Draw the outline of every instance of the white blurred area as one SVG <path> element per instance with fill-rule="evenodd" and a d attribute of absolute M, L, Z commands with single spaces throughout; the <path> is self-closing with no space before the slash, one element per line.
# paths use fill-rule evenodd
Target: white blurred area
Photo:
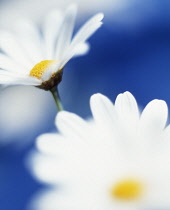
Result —
<path fill-rule="evenodd" d="M 55 109 L 55 105 L 51 96 L 50 92 L 43 91 L 34 87 L 16 86 L 0 90 L 0 146 L 5 145 L 11 143 L 15 143 L 20 147 L 25 146 L 36 137 L 34 136 L 38 135 L 47 125 L 47 123 L 52 124 L 52 119 L 55 114 L 56 110 Z M 51 118 L 51 122 L 49 121 Z"/>
<path fill-rule="evenodd" d="M 35 0 L 9 0 L 5 1 L 5 0 L 1 2 L 0 13 L 0 26 L 7 27 L 9 27 L 14 20 L 15 17 L 15 19 L 23 17 L 29 17 L 36 21 L 41 21 L 46 13 L 51 9 L 55 8 L 64 9 L 70 4 L 73 3 L 77 3 L 78 5 L 78 12 L 79 16 L 78 17 L 77 22 L 81 21 L 81 18 L 84 16 L 91 15 L 97 12 L 104 12 L 106 16 L 108 12 L 112 14 L 113 12 L 120 11 L 124 9 L 130 5 L 130 1 L 131 2 L 135 0 L 92 0 L 94 1 L 88 0 Z"/>

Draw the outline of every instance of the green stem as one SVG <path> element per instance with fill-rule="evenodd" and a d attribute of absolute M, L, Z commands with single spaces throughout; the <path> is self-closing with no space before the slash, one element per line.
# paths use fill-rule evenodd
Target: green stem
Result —
<path fill-rule="evenodd" d="M 56 106 L 58 110 L 58 111 L 62 111 L 63 109 L 63 107 L 61 103 L 58 91 L 58 88 L 56 87 L 54 87 L 50 90 L 52 94 L 55 101 Z"/>

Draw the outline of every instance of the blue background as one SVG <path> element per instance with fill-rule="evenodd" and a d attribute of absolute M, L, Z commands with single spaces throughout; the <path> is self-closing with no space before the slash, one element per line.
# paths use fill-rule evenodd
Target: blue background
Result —
<path fill-rule="evenodd" d="M 84 117 L 90 116 L 89 99 L 92 94 L 99 92 L 105 94 L 113 101 L 119 93 L 129 90 L 136 98 L 142 108 L 151 100 L 156 98 L 165 100 L 170 105 L 170 1 L 155 0 L 153 1 L 138 1 L 125 10 L 123 13 L 116 16 L 113 14 L 105 15 L 104 24 L 94 36 L 90 38 L 91 50 L 88 55 L 72 60 L 68 63 L 64 71 L 63 81 L 60 85 L 61 96 L 65 109 L 78 114 Z M 33 148 L 34 143 L 26 148 L 18 150 L 14 149 L 13 145 L 0 147 L 0 209 L 5 210 L 24 210 L 28 201 L 35 192 L 43 186 L 36 182 L 30 174 L 24 164 L 24 160 L 27 156 L 28 152 Z M 40 133 L 49 132 L 54 129 L 54 118 L 51 118 L 51 121 L 48 121 L 46 126 Z M 35 129 L 29 138 L 35 138 L 38 134 Z M 65 83 L 69 80 L 69 85 Z"/>

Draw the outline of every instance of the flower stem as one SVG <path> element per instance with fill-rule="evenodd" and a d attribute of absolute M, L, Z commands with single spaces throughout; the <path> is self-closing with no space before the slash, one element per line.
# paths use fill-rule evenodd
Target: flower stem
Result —
<path fill-rule="evenodd" d="M 56 106 L 58 110 L 58 111 L 62 111 L 63 109 L 63 107 L 61 103 L 60 97 L 58 92 L 58 88 L 56 87 L 54 87 L 50 90 L 52 94 L 55 101 Z"/>

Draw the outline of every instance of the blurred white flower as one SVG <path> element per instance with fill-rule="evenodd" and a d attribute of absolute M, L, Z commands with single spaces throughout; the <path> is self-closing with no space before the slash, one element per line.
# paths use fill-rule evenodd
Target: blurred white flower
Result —
<path fill-rule="evenodd" d="M 63 210 L 114 210 L 127 210 L 170 209 L 170 201 L 169 197 L 170 193 L 170 126 L 165 127 L 168 114 L 167 104 L 161 100 L 152 100 L 146 107 L 140 115 L 135 98 L 128 92 L 126 92 L 117 96 L 114 106 L 108 98 L 100 94 L 96 94 L 91 97 L 91 108 L 94 119 L 87 121 L 72 113 L 61 111 L 57 116 L 56 121 L 56 125 L 59 130 L 59 134 L 54 133 L 41 135 L 37 141 L 38 152 L 33 153 L 29 163 L 34 175 L 39 180 L 48 184 L 51 188 L 42 192 L 35 197 L 31 205 L 31 209 L 42 210 L 54 210 L 58 209 Z"/>
<path fill-rule="evenodd" d="M 56 111 L 53 100 L 48 93 L 39 89 L 33 87 L 29 87 L 25 86 L 21 88 L 21 87 L 16 86 L 12 88 L 7 88 L 0 91 L 0 146 L 15 143 L 15 146 L 20 147 L 26 146 L 28 144 L 32 141 L 33 142 L 36 136 L 48 129 L 48 128 L 53 126 L 52 122 L 54 118 Z"/>
<path fill-rule="evenodd" d="M 15 33 L 11 34 L 12 33 L 2 30 L 0 32 L 0 49 L 4 52 L 0 54 L 0 68 L 2 69 L 0 72 L 0 84 L 11 85 L 33 85 L 46 90 L 50 90 L 60 82 L 62 78 L 62 70 L 66 63 L 73 57 L 83 55 L 88 52 L 89 46 L 86 42 L 89 37 L 101 26 L 103 17 L 102 12 L 94 16 L 82 26 L 76 35 L 72 38 L 77 8 L 76 5 L 71 5 L 64 13 L 58 10 L 54 10 L 47 15 L 43 24 L 41 34 L 37 27 L 32 23 L 27 20 L 22 20 L 15 26 Z"/>

